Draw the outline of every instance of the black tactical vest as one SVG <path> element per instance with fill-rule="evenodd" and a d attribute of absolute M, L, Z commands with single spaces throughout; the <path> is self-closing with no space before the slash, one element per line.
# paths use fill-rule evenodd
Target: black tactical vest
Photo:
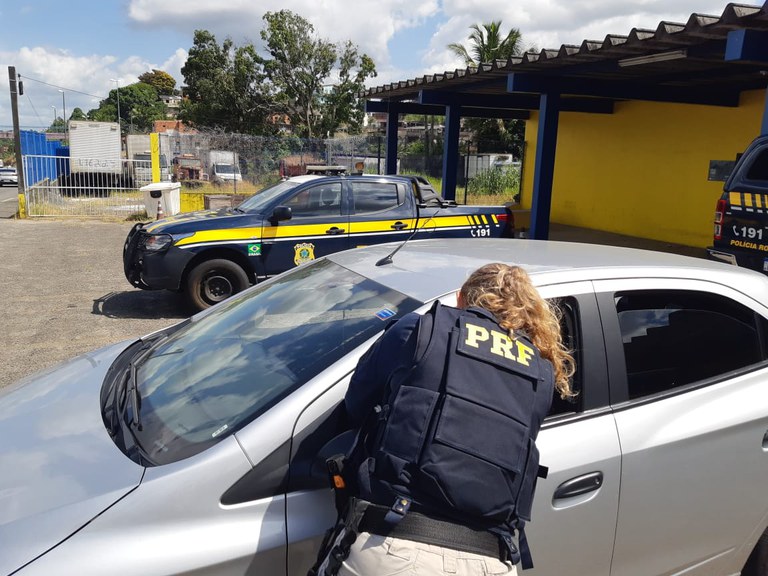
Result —
<path fill-rule="evenodd" d="M 461 310 L 436 304 L 419 322 L 415 357 L 409 369 L 396 371 L 389 382 L 374 430 L 369 431 L 368 460 L 359 472 L 360 496 L 378 504 L 390 505 L 396 496 L 407 496 L 417 506 L 465 524 L 506 532 L 521 528 L 530 515 L 539 461 L 535 440 L 540 426 L 550 407 L 553 391 L 552 364 L 543 358 L 527 338 L 517 334 L 513 340 L 497 323 L 491 313 L 479 308 Z"/>

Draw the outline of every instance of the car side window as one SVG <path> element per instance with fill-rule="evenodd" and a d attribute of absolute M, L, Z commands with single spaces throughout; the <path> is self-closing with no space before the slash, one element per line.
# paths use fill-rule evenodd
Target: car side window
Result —
<path fill-rule="evenodd" d="M 726 297 L 704 292 L 677 290 L 658 290 L 616 293 L 615 300 L 623 345 L 630 399 L 640 398 L 718 376 L 761 363 L 765 360 L 764 339 L 767 321 L 750 309 Z"/>
<path fill-rule="evenodd" d="M 341 189 L 341 182 L 333 182 L 318 185 L 306 188 L 297 193 L 284 204 L 291 208 L 293 217 L 330 216 L 337 216 L 341 214 L 341 202 L 342 198 Z"/>
<path fill-rule="evenodd" d="M 749 167 L 745 178 L 749 180 L 768 181 L 768 146 L 759 151 Z"/>
<path fill-rule="evenodd" d="M 354 200 L 354 209 L 356 214 L 376 212 L 397 207 L 404 202 L 404 194 L 398 194 L 398 187 L 396 183 L 376 182 L 351 182 L 351 187 Z"/>
<path fill-rule="evenodd" d="M 548 416 L 551 416 L 582 411 L 582 393 L 582 341 L 579 329 L 579 321 L 578 306 L 576 300 L 572 298 L 559 298 L 550 301 L 560 313 L 560 324 L 563 343 L 573 356 L 575 365 L 575 372 L 571 380 L 571 389 L 576 395 L 571 398 L 565 399 L 561 398 L 558 392 L 554 392 L 553 401 Z"/>

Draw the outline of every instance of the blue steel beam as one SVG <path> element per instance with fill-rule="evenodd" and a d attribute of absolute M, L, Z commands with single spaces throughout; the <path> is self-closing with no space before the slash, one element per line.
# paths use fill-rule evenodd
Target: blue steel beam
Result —
<path fill-rule="evenodd" d="M 728 31 L 724 60 L 727 61 L 742 61 L 760 63 L 768 63 L 768 32 L 755 30 L 743 29 Z"/>
<path fill-rule="evenodd" d="M 388 113 L 392 104 L 397 107 L 398 113 L 402 114 L 437 115 L 444 115 L 444 105 L 432 105 L 420 104 L 413 102 L 405 102 L 373 101 L 369 100 L 365 102 L 365 111 L 368 113 Z"/>
<path fill-rule="evenodd" d="M 510 94 L 500 95 L 421 90 L 419 94 L 419 101 L 426 105 L 444 105 L 459 104 L 464 109 L 470 107 L 477 108 L 539 110 L 539 98 L 537 94 Z M 609 114 L 613 113 L 613 102 L 609 100 L 603 100 L 592 98 L 577 98 L 563 98 L 561 104 L 561 111 L 574 112 L 599 113 Z M 462 115 L 467 116 L 466 112 L 462 111 Z"/>
<path fill-rule="evenodd" d="M 397 173 L 397 153 L 398 133 L 399 111 L 398 106 L 393 104 L 388 112 L 386 134 L 386 154 L 385 173 L 389 175 L 393 175 Z"/>
<path fill-rule="evenodd" d="M 445 199 L 450 200 L 455 200 L 456 196 L 457 174 L 457 170 L 459 155 L 460 110 L 461 106 L 456 105 L 446 107 L 445 115 L 444 141 L 442 175 L 442 194 Z"/>
<path fill-rule="evenodd" d="M 525 110 L 505 108 L 475 108 L 462 106 L 461 115 L 467 117 L 490 118 L 519 119 L 528 119 L 530 116 L 529 110 Z M 445 105 L 438 105 L 420 104 L 413 102 L 398 102 L 397 106 L 400 114 L 410 114 L 443 116 L 445 113 Z M 365 111 L 369 113 L 375 112 L 380 113 L 385 113 L 389 111 L 390 103 L 386 101 L 367 101 L 365 107 Z"/>
<path fill-rule="evenodd" d="M 567 94 L 619 99 L 642 100 L 734 107 L 739 107 L 739 91 L 735 89 L 724 92 L 716 92 L 695 87 L 689 88 L 674 86 L 660 86 L 653 84 L 642 84 L 634 82 L 547 76 L 522 73 L 513 73 L 508 75 L 507 91 L 537 94 L 548 92 L 557 91 L 561 94 Z"/>
<path fill-rule="evenodd" d="M 559 114 L 560 94 L 556 92 L 546 92 L 540 95 L 541 101 L 539 111 L 537 143 L 536 147 L 531 220 L 531 238 L 548 240 L 551 203 Z"/>

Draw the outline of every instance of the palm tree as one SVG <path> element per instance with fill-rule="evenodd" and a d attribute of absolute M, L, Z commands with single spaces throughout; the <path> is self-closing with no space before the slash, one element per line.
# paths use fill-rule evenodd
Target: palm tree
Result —
<path fill-rule="evenodd" d="M 468 37 L 472 45 L 468 48 L 460 43 L 453 43 L 448 45 L 449 49 L 464 60 L 467 66 L 474 66 L 483 62 L 490 62 L 497 59 L 507 59 L 522 52 L 522 36 L 518 28 L 511 28 L 506 36 L 502 37 L 501 28 L 501 21 L 495 21 L 481 25 L 474 24 L 470 27 L 472 31 Z"/>

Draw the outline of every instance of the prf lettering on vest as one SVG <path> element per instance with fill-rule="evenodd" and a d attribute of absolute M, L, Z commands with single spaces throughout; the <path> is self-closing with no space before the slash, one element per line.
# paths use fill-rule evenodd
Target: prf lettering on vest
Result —
<path fill-rule="evenodd" d="M 465 342 L 468 346 L 479 348 L 481 342 L 486 342 L 491 341 L 490 352 L 519 363 L 529 367 L 529 361 L 534 352 L 533 349 L 519 341 L 514 341 L 505 334 L 494 330 L 489 331 L 484 327 L 466 323 L 467 333 L 467 337 Z M 516 356 L 513 349 L 516 349 Z"/>

